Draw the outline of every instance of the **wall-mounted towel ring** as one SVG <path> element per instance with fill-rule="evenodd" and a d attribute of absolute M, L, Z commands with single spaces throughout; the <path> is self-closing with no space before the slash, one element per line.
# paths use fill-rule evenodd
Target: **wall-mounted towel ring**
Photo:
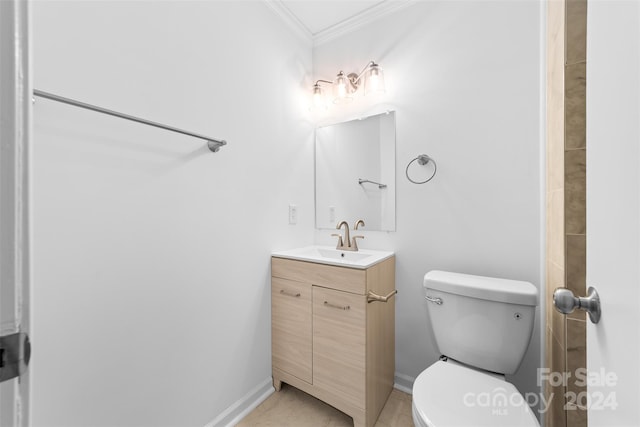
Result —
<path fill-rule="evenodd" d="M 437 170 L 437 165 L 434 159 L 425 154 L 421 154 L 409 162 L 406 168 L 405 172 L 407 179 L 411 182 L 415 184 L 423 184 L 428 182 L 434 178 L 436 174 Z M 417 161 L 419 165 L 426 165 L 431 162 L 434 166 L 434 170 L 431 176 L 427 179 L 423 181 L 416 181 L 410 178 L 408 171 L 412 163 Z"/>

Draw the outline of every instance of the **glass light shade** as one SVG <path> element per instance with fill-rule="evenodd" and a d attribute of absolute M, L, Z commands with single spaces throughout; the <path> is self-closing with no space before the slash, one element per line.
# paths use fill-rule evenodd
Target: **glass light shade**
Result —
<path fill-rule="evenodd" d="M 322 109 L 326 109 L 327 107 L 324 95 L 322 89 L 319 84 L 316 83 L 313 87 L 312 92 L 312 109 L 318 110 Z"/>
<path fill-rule="evenodd" d="M 335 79 L 333 86 L 334 103 L 338 104 L 352 101 L 351 90 L 351 83 L 341 70 Z"/>
<path fill-rule="evenodd" d="M 386 91 L 384 79 L 384 74 L 377 64 L 372 64 L 368 70 L 365 75 L 364 88 L 364 92 L 365 96 L 372 94 L 384 93 Z"/>

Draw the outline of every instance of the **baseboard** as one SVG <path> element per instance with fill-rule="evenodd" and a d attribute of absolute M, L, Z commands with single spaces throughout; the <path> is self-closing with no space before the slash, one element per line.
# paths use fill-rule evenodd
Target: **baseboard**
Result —
<path fill-rule="evenodd" d="M 230 406 L 212 421 L 206 424 L 205 427 L 233 427 L 242 419 L 273 393 L 275 392 L 273 385 L 273 379 L 270 377 L 250 391 L 244 396 Z"/>
<path fill-rule="evenodd" d="M 230 406 L 212 421 L 206 424 L 204 427 L 233 427 L 248 414 L 271 395 L 275 390 L 272 383 L 272 378 L 270 377 L 250 391 L 244 396 Z M 412 389 L 415 378 L 396 372 L 394 380 L 394 388 L 406 393 L 412 394 Z"/>
<path fill-rule="evenodd" d="M 396 372 L 394 379 L 394 388 L 399 390 L 408 394 L 412 394 L 413 384 L 416 378 Z"/>

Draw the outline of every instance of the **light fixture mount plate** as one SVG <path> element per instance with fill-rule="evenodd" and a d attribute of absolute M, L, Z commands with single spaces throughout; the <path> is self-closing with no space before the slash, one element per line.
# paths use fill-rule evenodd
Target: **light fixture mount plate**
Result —
<path fill-rule="evenodd" d="M 359 86 L 360 84 L 360 76 L 357 74 L 352 72 L 347 75 L 348 80 L 351 84 L 351 92 L 355 92 Z"/>

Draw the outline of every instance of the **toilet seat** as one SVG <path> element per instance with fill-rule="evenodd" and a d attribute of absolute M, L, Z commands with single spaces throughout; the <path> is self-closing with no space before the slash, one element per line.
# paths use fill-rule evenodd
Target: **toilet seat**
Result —
<path fill-rule="evenodd" d="M 416 378 L 413 388 L 413 418 L 417 427 L 500 427 L 539 427 L 539 424 L 531 409 L 515 386 L 496 375 L 480 371 L 450 360 L 437 362 L 425 370 Z"/>

